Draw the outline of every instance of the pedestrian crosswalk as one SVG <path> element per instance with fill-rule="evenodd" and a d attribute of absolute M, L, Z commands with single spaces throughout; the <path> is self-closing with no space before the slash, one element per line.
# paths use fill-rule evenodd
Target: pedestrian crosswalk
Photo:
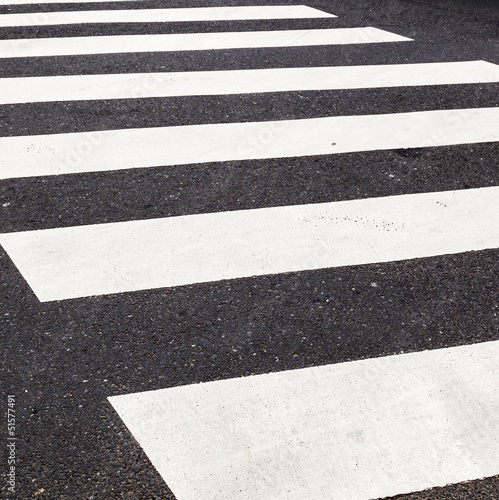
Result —
<path fill-rule="evenodd" d="M 499 197 L 498 186 L 473 190 L 396 196 L 361 200 L 227 212 L 24 232 L 0 235 L 1 243 L 41 301 L 61 300 L 87 296 L 184 285 L 196 283 L 323 268 L 394 261 L 499 247 L 499 211 L 491 211 Z"/>
<path fill-rule="evenodd" d="M 497 416 L 487 412 L 488 405 L 499 406 L 499 391 L 493 381 L 499 380 L 499 342 L 415 353 L 222 381 L 110 398 L 111 402 L 163 476 L 172 478 L 172 488 L 182 499 L 217 498 L 280 498 L 294 500 L 305 498 L 376 498 L 400 494 L 497 473 L 497 441 L 490 439 L 490 432 L 499 430 Z M 452 389 L 463 384 L 469 386 L 457 398 Z"/>
<path fill-rule="evenodd" d="M 347 362 L 176 387 L 167 384 L 158 391 L 106 394 L 115 410 L 178 499 L 250 499 L 347 498 L 357 500 L 380 498 L 499 474 L 499 427 L 499 353 L 497 341 Z M 477 188 L 442 190 L 306 204 L 287 203 L 256 208 L 0 233 L 0 244 L 40 302 L 65 301 L 164 289 L 290 273 L 398 262 L 499 249 L 499 188 L 487 181 Z M 69 184 L 107 171 L 121 176 L 158 167 L 167 173 L 184 166 L 237 165 L 246 170 L 256 169 L 264 160 L 342 158 L 349 154 L 397 151 L 403 156 L 421 148 L 442 148 L 442 154 L 459 146 L 499 143 L 499 107 L 466 107 L 457 102 L 454 108 L 371 113 L 278 119 L 268 109 L 265 119 L 133 128 L 112 127 L 59 133 L 11 134 L 0 138 L 0 184 L 31 179 L 48 185 L 63 176 Z M 100 11 L 87 3 L 84 10 L 0 14 L 0 27 L 78 25 L 96 23 L 123 25 L 123 34 L 9 39 L 0 41 L 0 59 L 48 58 L 72 56 L 110 57 L 129 54 L 210 51 L 305 48 L 373 45 L 412 42 L 412 38 L 374 27 L 357 26 L 304 29 L 231 30 L 231 21 L 340 20 L 335 14 L 306 5 L 197 6 L 137 8 L 138 2 Z M 314 91 L 422 88 L 434 93 L 436 86 L 473 85 L 479 94 L 482 84 L 499 83 L 499 65 L 483 60 L 367 65 L 267 67 L 263 59 L 260 68 L 230 70 L 101 73 L 0 78 L 0 105 L 6 105 L 7 113 L 29 103 L 75 104 L 135 99 L 150 98 L 214 97 Z M 125 23 L 186 23 L 215 20 L 224 26 L 221 32 L 126 34 Z M 0 5 L 29 4 L 23 0 L 0 0 Z"/>
<path fill-rule="evenodd" d="M 0 27 L 32 26 L 95 23 L 118 23 L 177 22 L 202 21 L 224 21 L 270 19 L 281 19 L 335 17 L 330 14 L 316 10 L 309 6 L 254 6 L 163 9 L 103 10 L 66 12 L 49 12 L 44 15 L 24 14 L 5 14 L 0 19 Z"/>
<path fill-rule="evenodd" d="M 411 39 L 371 27 L 365 28 L 351 28 L 299 30 L 199 33 L 142 35 L 127 35 L 53 38 L 0 40 L 0 58 L 35 57 L 74 55 L 109 54 L 152 52 L 195 51 L 279 47 L 296 47 L 322 45 L 338 45 L 409 41 Z"/>
<path fill-rule="evenodd" d="M 383 115 L 343 116 L 295 120 L 177 126 L 33 136 L 9 137 L 0 139 L 4 155 L 0 163 L 0 178 L 58 175 L 56 174 L 195 164 L 240 160 L 278 158 L 338 154 L 352 152 L 438 146 L 499 141 L 499 107 L 440 111 L 424 111 Z"/>
<path fill-rule="evenodd" d="M 267 69 L 190 72 L 142 73 L 103 75 L 84 75 L 6 78 L 0 79 L 0 104 L 7 104 L 40 102 L 121 99 L 156 97 L 199 96 L 317 90 L 376 88 L 499 82 L 499 66 L 484 61 L 465 62 L 333 67 L 271 68 Z"/>

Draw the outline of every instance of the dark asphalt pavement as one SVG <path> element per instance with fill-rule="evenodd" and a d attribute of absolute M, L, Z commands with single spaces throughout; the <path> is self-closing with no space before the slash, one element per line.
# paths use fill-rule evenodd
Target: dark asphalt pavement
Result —
<path fill-rule="evenodd" d="M 256 374 L 499 339 L 499 251 L 493 250 L 397 262 L 293 273 L 54 302 L 40 303 L 6 253 L 0 248 L 0 322 L 2 349 L 2 394 L 17 395 L 18 469 L 18 498 L 70 500 L 83 499 L 174 499 L 173 495 L 108 402 L 108 396 Z M 499 185 L 499 143 L 268 160 L 244 161 L 4 180 L 0 181 L 0 232 L 18 231 L 244 209 L 493 186 Z M 412 38 L 414 42 L 350 46 L 249 49 L 192 52 L 9 59 L 0 59 L 1 77 L 128 72 L 173 71 L 484 60 L 499 64 L 499 4 L 492 0 L 306 0 L 305 4 L 339 16 L 335 19 L 76 26 L 0 28 L 0 39 L 151 33 L 203 32 L 372 26 Z M 0 106 L 0 136 L 10 136 L 143 127 L 498 106 L 499 83 L 379 89 L 294 92 L 206 97 L 192 97 L 44 103 Z M 395 497 L 404 500 L 499 499 L 498 477 Z M 270 4 L 274 1 L 190 2 L 157 0 L 123 4 L 93 4 L 94 9 Z M 89 9 L 88 4 L 0 6 L 0 13 Z"/>

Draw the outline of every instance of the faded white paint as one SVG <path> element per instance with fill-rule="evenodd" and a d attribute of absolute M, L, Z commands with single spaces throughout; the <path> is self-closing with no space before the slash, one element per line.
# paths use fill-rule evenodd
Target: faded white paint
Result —
<path fill-rule="evenodd" d="M 109 400 L 178 500 L 292 500 L 315 499 L 366 500 L 396 495 L 499 474 L 499 341 L 480 344 L 372 359 L 113 397 Z"/>
<path fill-rule="evenodd" d="M 94 54 L 156 52 L 252 48 L 290 47 L 324 45 L 358 44 L 388 42 L 410 41 L 410 39 L 371 27 L 365 28 L 351 28 L 300 30 L 199 33 L 174 34 L 133 35 L 49 38 L 15 39 L 0 41 L 0 58 L 33 57 Z"/>
<path fill-rule="evenodd" d="M 332 15 L 304 5 L 291 5 L 289 6 L 247 6 L 155 9 L 73 11 L 59 12 L 44 12 L 0 15 L 0 27 L 34 26 L 97 23 L 135 23 L 213 21 L 254 20 L 275 19 L 318 18 L 337 17 Z"/>
<path fill-rule="evenodd" d="M 41 301 L 60 300 L 79 297 L 175 286 L 260 275 L 419 258 L 499 247 L 499 186 L 479 189 L 407 195 L 359 200 L 247 210 L 12 233 L 0 235 L 0 243 Z"/>
<path fill-rule="evenodd" d="M 55 101 L 117 99 L 149 97 L 160 97 L 206 95 L 218 95 L 306 90 L 351 89 L 366 88 L 499 82 L 499 66 L 485 61 L 463 62 L 362 66 L 297 68 L 282 68 L 242 70 L 161 73 L 116 74 L 4 78 L 0 79 L 0 104 Z"/>
<path fill-rule="evenodd" d="M 486 108 L 357 116 L 341 116 L 309 119 L 147 128 L 0 138 L 0 178 L 8 178 L 88 172 L 237 160 L 243 160 L 335 154 L 358 151 L 381 150 L 499 141 L 499 108 Z"/>

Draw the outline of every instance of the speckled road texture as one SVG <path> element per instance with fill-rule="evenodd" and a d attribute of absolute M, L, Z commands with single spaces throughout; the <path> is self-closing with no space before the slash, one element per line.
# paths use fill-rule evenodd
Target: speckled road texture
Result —
<path fill-rule="evenodd" d="M 2 350 L 2 394 L 16 394 L 17 450 L 17 497 L 61 500 L 90 499 L 171 500 L 175 498 L 108 401 L 111 396 L 308 367 L 499 340 L 499 252 L 493 249 L 409 260 L 279 274 L 40 303 L 5 251 L 0 247 L 0 323 Z M 0 233 L 252 209 L 498 186 L 499 144 L 495 142 L 420 148 L 200 164 L 0 180 Z M 33 26 L 0 28 L 0 40 L 28 38 L 345 28 L 371 26 L 409 38 L 413 42 L 325 46 L 15 58 L 0 58 L 0 77 L 102 74 L 419 63 L 483 60 L 498 64 L 499 9 L 496 0 L 311 0 L 286 4 L 304 4 L 332 14 L 338 18 Z M 229 95 L 14 104 L 0 105 L 0 136 L 5 137 L 121 129 L 394 113 L 498 106 L 498 83 L 462 84 L 343 90 L 311 90 Z M 499 500 L 499 476 L 394 497 L 403 500 Z M 125 3 L 6 5 L 1 4 L 0 14 L 138 8 L 138 2 Z M 142 1 L 139 8 L 156 8 L 284 4 L 274 1 Z M 4 480 L 2 493 L 9 498 Z"/>

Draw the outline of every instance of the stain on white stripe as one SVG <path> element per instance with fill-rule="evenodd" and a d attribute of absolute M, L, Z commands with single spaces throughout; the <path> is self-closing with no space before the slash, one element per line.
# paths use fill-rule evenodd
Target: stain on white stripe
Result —
<path fill-rule="evenodd" d="M 361 151 L 395 149 L 499 141 L 499 108 L 479 108 L 473 109 L 416 112 L 380 115 L 348 116 L 261 122 L 193 125 L 30 136 L 8 137 L 0 138 L 0 179 L 159 166 L 169 166 L 208 162 L 322 155 Z"/>
<path fill-rule="evenodd" d="M 222 500 L 274 500 L 333 499 L 366 500 L 396 495 L 499 474 L 499 341 L 480 344 L 365 360 L 112 397 L 110 402 L 175 495 L 178 500 L 196 500 L 203 498 Z"/>
<path fill-rule="evenodd" d="M 58 101 L 93 100 L 204 95 L 219 95 L 307 90 L 348 89 L 386 87 L 499 82 L 499 66 L 485 61 L 430 63 L 368 66 L 289 68 L 188 72 L 61 76 L 6 78 L 0 79 L 0 104 Z"/>
<path fill-rule="evenodd" d="M 250 48 L 289 47 L 323 45 L 361 44 L 368 43 L 410 41 L 411 39 L 370 27 L 365 28 L 351 28 L 329 29 L 237 32 L 204 33 L 106 36 L 20 39 L 4 40 L 0 41 L 0 58 L 33 57 L 92 54 L 155 52 Z"/>
<path fill-rule="evenodd" d="M 253 20 L 276 19 L 315 18 L 337 17 L 332 15 L 304 5 L 295 6 L 251 6 L 158 9 L 110 10 L 79 11 L 11 14 L 0 15 L 0 27 L 37 26 L 94 23 L 131 23 L 209 21 Z"/>
<path fill-rule="evenodd" d="M 40 300 L 47 301 L 207 282 L 260 275 L 419 258 L 499 247 L 499 187 L 486 188 L 305 205 L 279 207 L 52 229 L 2 234 L 0 242 Z"/>

